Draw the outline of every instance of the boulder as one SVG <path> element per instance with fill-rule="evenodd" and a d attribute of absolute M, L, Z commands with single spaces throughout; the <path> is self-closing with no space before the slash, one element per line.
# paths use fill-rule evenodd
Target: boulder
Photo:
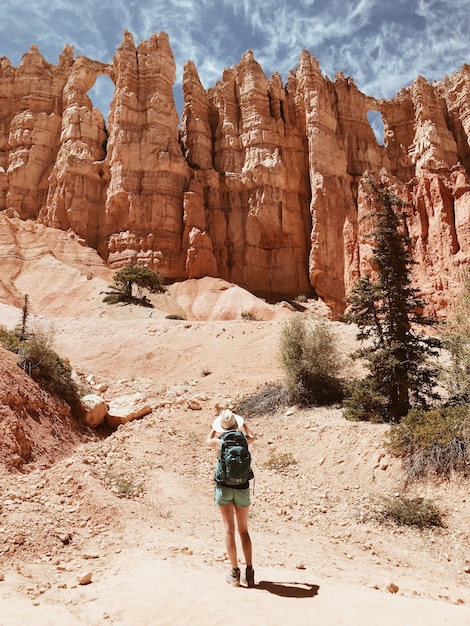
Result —
<path fill-rule="evenodd" d="M 124 424 L 132 420 L 140 418 L 150 413 L 152 409 L 146 397 L 140 393 L 137 393 L 115 398 L 109 402 L 109 406 L 108 413 L 106 417 L 106 421 L 111 428 L 115 428 L 121 424 Z"/>
<path fill-rule="evenodd" d="M 109 406 L 105 400 L 100 396 L 96 394 L 89 394 L 81 398 L 81 402 L 85 423 L 91 428 L 95 428 L 101 425 L 104 421 L 105 417 L 108 412 Z"/>

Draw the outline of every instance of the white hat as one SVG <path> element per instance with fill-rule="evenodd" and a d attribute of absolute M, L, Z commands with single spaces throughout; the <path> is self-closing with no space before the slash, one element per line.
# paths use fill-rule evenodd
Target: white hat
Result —
<path fill-rule="evenodd" d="M 243 426 L 244 422 L 243 418 L 241 416 L 237 415 L 228 409 L 224 409 L 217 417 L 213 422 L 212 427 L 214 431 L 218 433 L 222 433 L 229 430 L 235 430 L 239 429 Z"/>

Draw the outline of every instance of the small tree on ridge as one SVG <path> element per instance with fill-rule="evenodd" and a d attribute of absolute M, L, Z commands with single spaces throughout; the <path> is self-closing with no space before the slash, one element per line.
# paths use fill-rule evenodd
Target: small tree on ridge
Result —
<path fill-rule="evenodd" d="M 166 290 L 162 278 L 159 273 L 143 265 L 132 262 L 117 271 L 113 278 L 114 284 L 108 287 L 113 290 L 107 294 L 103 300 L 109 304 L 115 304 L 119 302 L 126 303 L 132 303 L 144 306 L 152 306 L 148 298 L 142 294 L 143 287 L 152 293 L 164 293 Z M 134 295 L 134 286 L 137 286 L 137 296 Z"/>

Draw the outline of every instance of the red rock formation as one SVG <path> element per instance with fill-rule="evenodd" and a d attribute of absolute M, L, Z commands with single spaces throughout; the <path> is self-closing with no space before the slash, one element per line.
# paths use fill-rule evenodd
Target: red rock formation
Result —
<path fill-rule="evenodd" d="M 12 67 L 8 59 L 3 56 L 0 60 L 0 100 L 2 104 L 0 114 L 0 208 L 24 219 L 36 219 L 40 208 L 45 202 L 49 188 L 48 177 L 55 162 L 62 117 L 62 95 L 72 61 L 73 51 L 67 47 L 61 56 L 57 66 L 53 66 L 44 60 L 36 46 L 32 46 L 29 52 L 24 55 L 18 68 Z"/>
<path fill-rule="evenodd" d="M 250 51 L 237 67 L 225 71 L 221 81 L 205 97 L 193 64 L 186 65 L 183 83 L 186 105 L 183 112 L 182 131 L 183 150 L 197 170 L 193 176 L 197 182 L 191 187 L 199 201 L 194 200 L 191 206 L 199 205 L 200 223 L 194 226 L 194 211 L 186 211 L 186 220 L 192 227 L 192 239 L 189 246 L 186 267 L 190 277 L 201 276 L 201 263 L 195 264 L 195 260 L 205 255 L 208 261 L 204 275 L 217 275 L 263 295 L 308 293 L 311 289 L 308 280 L 309 192 L 306 150 L 301 133 L 283 112 L 286 100 L 292 100 L 293 94 L 288 96 L 278 74 L 268 80 Z M 206 128 L 210 135 L 203 133 Z"/>
<path fill-rule="evenodd" d="M 93 107 L 87 93 L 94 83 L 97 75 L 107 73 L 110 67 L 83 57 L 78 57 L 72 65 L 62 93 L 62 104 L 63 110 L 58 152 L 49 179 L 48 196 L 39 213 L 39 218 L 44 224 L 65 230 L 70 229 L 88 244 L 96 247 L 99 239 L 100 227 L 100 217 L 106 196 L 106 190 L 109 179 L 109 166 L 104 160 L 106 156 L 104 148 L 107 136 L 103 117 L 99 110 Z"/>
<path fill-rule="evenodd" d="M 429 302 L 429 311 L 443 316 L 458 289 L 459 268 L 468 262 L 470 239 L 470 68 L 466 65 L 454 75 L 432 85 L 421 77 L 391 100 L 377 100 L 360 92 L 349 77 L 338 74 L 333 82 L 323 76 L 317 61 L 307 52 L 301 53 L 297 70 L 290 73 L 284 85 L 278 73 L 268 79 L 250 51 L 209 90 L 204 89 L 194 64 L 188 61 L 183 76 L 184 107 L 180 127 L 172 92 L 175 76 L 175 64 L 167 36 L 163 32 L 136 46 L 127 31 L 111 66 L 73 55 L 73 49 L 66 47 L 56 67 L 46 62 L 34 45 L 15 69 L 6 58 L 0 59 L 0 209 L 10 214 L 74 232 L 84 244 L 94 247 L 113 269 L 135 258 L 159 270 L 168 280 L 217 276 L 271 299 L 315 292 L 338 314 L 344 309 L 344 299 L 356 279 L 367 269 L 368 250 L 357 218 L 365 212 L 367 200 L 357 196 L 361 178 L 367 170 L 383 170 L 409 202 L 409 230 L 417 263 L 415 279 Z M 101 113 L 91 105 L 87 93 L 100 73 L 109 75 L 116 85 L 107 130 Z M 384 145 L 378 144 L 366 116 L 372 109 L 381 113 L 385 131 Z"/>
<path fill-rule="evenodd" d="M 126 32 L 114 59 L 113 76 L 115 83 L 114 99 L 111 105 L 107 160 L 110 168 L 110 182 L 108 187 L 100 251 L 112 266 L 117 266 L 136 258 L 159 270 L 164 276 L 183 277 L 185 256 L 182 246 L 183 193 L 187 187 L 190 171 L 180 147 L 178 133 L 178 117 L 172 91 L 175 78 L 175 64 L 166 33 L 153 35 L 149 41 L 143 42 L 136 48 L 131 34 Z"/>

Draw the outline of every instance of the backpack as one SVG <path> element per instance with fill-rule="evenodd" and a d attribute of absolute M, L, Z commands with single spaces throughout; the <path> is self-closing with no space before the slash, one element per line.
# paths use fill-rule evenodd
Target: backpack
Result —
<path fill-rule="evenodd" d="M 251 455 L 248 448 L 248 444 L 244 434 L 239 431 L 227 431 L 221 435 L 221 447 L 218 461 L 214 476 L 215 482 L 230 486 L 243 485 L 255 477 L 251 468 Z"/>

